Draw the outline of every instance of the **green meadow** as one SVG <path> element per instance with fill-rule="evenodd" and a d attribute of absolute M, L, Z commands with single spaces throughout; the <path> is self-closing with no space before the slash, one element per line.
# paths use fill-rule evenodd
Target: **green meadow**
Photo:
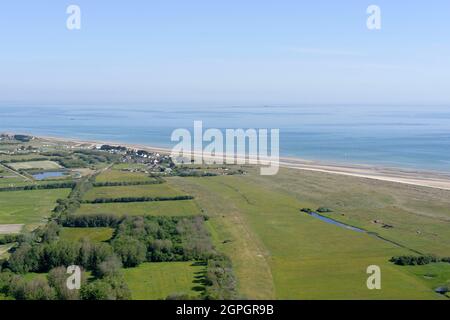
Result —
<path fill-rule="evenodd" d="M 83 239 L 87 239 L 96 242 L 102 242 L 107 241 L 112 238 L 114 230 L 115 229 L 103 227 L 98 227 L 96 228 L 62 228 L 61 232 L 60 232 L 59 236 L 61 240 L 73 241 L 75 242 Z"/>
<path fill-rule="evenodd" d="M 49 217 L 56 204 L 56 200 L 62 198 L 66 198 L 71 190 L 69 189 L 54 189 L 52 190 L 38 190 L 22 191 L 0 192 L 0 224 L 22 224 L 31 225 L 40 224 L 45 222 L 45 219 Z"/>
<path fill-rule="evenodd" d="M 150 185 L 122 186 L 95 187 L 88 191 L 84 196 L 83 200 L 93 200 L 99 198 L 110 198 L 133 197 L 169 197 L 183 195 L 182 193 L 169 186 L 166 184 L 152 184 Z"/>
<path fill-rule="evenodd" d="M 450 286 L 450 263 L 431 263 L 431 264 L 419 266 L 402 266 L 401 268 L 414 275 L 418 277 L 424 281 L 430 289 L 434 289 L 438 287 L 443 285 Z M 447 293 L 450 299 L 450 293 Z"/>
<path fill-rule="evenodd" d="M 9 163 L 8 165 L 14 169 L 17 170 L 22 170 L 37 169 L 48 170 L 59 169 L 62 167 L 57 163 L 52 161 L 46 160 L 42 160 L 44 161 L 33 161 L 21 162 Z"/>
<path fill-rule="evenodd" d="M 138 215 L 167 216 L 179 216 L 200 214 L 201 210 L 195 202 L 195 200 L 185 200 L 181 201 L 167 201 L 145 202 L 121 203 L 88 204 L 82 204 L 75 214 L 83 215 L 100 214 L 114 214 L 120 216 L 127 215 L 134 216 Z"/>
<path fill-rule="evenodd" d="M 99 174 L 96 178 L 96 182 L 127 182 L 142 181 L 155 180 L 147 174 L 142 172 L 133 172 L 117 170 L 111 169 L 109 169 Z"/>
<path fill-rule="evenodd" d="M 123 270 L 125 280 L 132 294 L 132 298 L 136 300 L 155 300 L 164 299 L 173 294 L 186 294 L 192 296 L 199 296 L 203 288 L 201 283 L 204 272 L 204 267 L 195 265 L 191 262 L 165 262 L 163 263 L 142 263 L 139 267 L 126 269 Z"/>
<path fill-rule="evenodd" d="M 194 195 L 198 203 L 211 218 L 208 223 L 216 246 L 232 258 L 241 294 L 248 298 L 266 299 L 270 298 L 287 299 L 438 299 L 443 297 L 434 292 L 422 278 L 388 261 L 392 256 L 412 254 L 410 250 L 364 233 L 360 233 L 327 223 L 300 212 L 300 208 L 326 206 L 333 208 L 340 204 L 339 213 L 357 205 L 366 210 L 372 206 L 383 207 L 391 198 L 390 189 L 384 190 L 382 186 L 376 190 L 383 194 L 373 194 L 372 187 L 356 189 L 368 182 L 364 180 L 346 181 L 334 175 L 323 175 L 293 170 L 281 170 L 280 175 L 267 177 L 251 174 L 243 176 L 200 178 L 172 178 L 167 180 L 187 193 Z M 382 290 L 369 290 L 366 285 L 367 275 L 366 270 L 369 265 L 379 265 L 382 271 Z M 405 240 L 402 245 L 416 249 L 418 241 L 410 242 Z M 445 201 L 433 205 L 445 212 Z M 426 242 L 422 246 L 432 252 L 434 247 Z M 439 251 L 444 254 L 446 246 L 436 244 Z M 397 224 L 397 228 L 389 229 L 392 233 L 403 228 L 401 224 Z M 406 189 L 403 196 L 411 195 L 411 190 Z M 398 197 L 397 201 L 402 202 L 408 199 Z M 357 198 L 351 195 L 357 189 Z M 339 195 L 333 194 L 328 190 L 335 190 Z M 354 188 L 349 188 L 350 183 L 356 184 Z M 414 220 L 417 214 L 408 216 Z M 406 228 L 412 222 L 405 221 Z M 402 238 L 401 231 L 396 239 Z"/>

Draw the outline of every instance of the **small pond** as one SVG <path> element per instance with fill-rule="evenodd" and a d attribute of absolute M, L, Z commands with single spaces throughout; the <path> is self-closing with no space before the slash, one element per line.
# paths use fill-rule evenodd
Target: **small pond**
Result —
<path fill-rule="evenodd" d="M 55 178 L 63 176 L 67 174 L 66 172 L 62 171 L 54 171 L 50 172 L 45 172 L 33 174 L 34 179 L 39 180 L 43 180 L 49 178 Z"/>
<path fill-rule="evenodd" d="M 342 223 L 337 221 L 318 214 L 314 212 L 311 212 L 310 215 L 327 223 L 335 225 L 351 230 L 358 232 L 363 232 L 365 233 L 367 231 Z"/>

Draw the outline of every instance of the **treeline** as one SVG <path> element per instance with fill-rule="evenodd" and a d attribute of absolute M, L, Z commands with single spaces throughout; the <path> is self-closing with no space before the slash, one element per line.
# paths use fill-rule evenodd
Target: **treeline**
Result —
<path fill-rule="evenodd" d="M 113 214 L 103 214 L 81 215 L 71 215 L 73 214 L 65 216 L 61 221 L 61 224 L 65 227 L 79 227 L 83 228 L 94 227 L 109 227 L 114 228 L 123 221 L 124 217 L 119 217 Z"/>
<path fill-rule="evenodd" d="M 146 185 L 148 185 L 161 184 L 165 182 L 163 179 L 154 179 L 156 180 L 140 181 L 134 181 L 114 182 L 96 182 L 92 185 L 95 187 L 124 186 Z"/>
<path fill-rule="evenodd" d="M 57 199 L 57 205 L 53 211 L 53 217 L 59 219 L 63 219 L 67 216 L 73 213 L 80 207 L 82 200 L 83 195 L 93 187 L 93 183 L 95 180 L 95 175 L 83 178 L 77 182 L 76 182 L 69 195 L 68 198 L 62 199 Z"/>
<path fill-rule="evenodd" d="M 108 203 L 119 203 L 138 202 L 142 202 L 165 201 L 172 201 L 191 200 L 195 198 L 193 196 L 185 195 L 179 195 L 181 196 L 161 197 L 132 197 L 110 198 L 97 198 L 93 200 L 82 200 L 81 203 L 91 204 Z"/>
<path fill-rule="evenodd" d="M 68 182 L 55 183 L 47 184 L 37 184 L 24 186 L 6 187 L 0 188 L 0 192 L 17 191 L 37 190 L 50 189 L 70 188 L 74 188 L 76 184 L 75 182 Z"/>
<path fill-rule="evenodd" d="M 450 257 L 440 257 L 433 255 L 424 255 L 418 256 L 407 255 L 403 256 L 395 256 L 390 259 L 390 263 L 391 262 L 397 265 L 411 265 L 409 266 L 418 265 L 426 265 L 431 263 L 442 262 L 450 263 Z"/>

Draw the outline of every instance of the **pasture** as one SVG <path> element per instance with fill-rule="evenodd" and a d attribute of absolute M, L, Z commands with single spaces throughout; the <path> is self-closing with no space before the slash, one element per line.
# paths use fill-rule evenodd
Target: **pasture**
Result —
<path fill-rule="evenodd" d="M 216 246 L 231 257 L 238 280 L 241 294 L 248 298 L 307 299 L 438 299 L 442 297 L 435 293 L 418 277 L 390 263 L 389 259 L 394 255 L 411 254 L 409 250 L 363 233 L 359 233 L 326 223 L 305 214 L 299 213 L 299 209 L 305 207 L 318 207 L 327 203 L 323 187 L 317 191 L 317 202 L 296 191 L 305 189 L 310 190 L 309 185 L 314 186 L 316 182 L 312 179 L 306 181 L 299 176 L 295 180 L 300 188 L 290 185 L 286 188 L 284 179 L 288 179 L 295 174 L 288 171 L 279 176 L 264 177 L 255 175 L 243 177 L 239 176 L 227 177 L 170 179 L 170 183 L 178 186 L 181 190 L 195 196 L 198 203 L 210 217 L 209 224 Z M 380 266 L 383 274 L 383 290 L 368 290 L 366 286 L 367 275 L 366 268 L 372 264 Z M 346 201 L 351 194 L 341 194 L 342 201 Z M 330 185 L 335 177 L 333 176 L 326 180 Z M 371 197 L 370 191 L 364 196 Z"/>
<path fill-rule="evenodd" d="M 100 174 L 96 177 L 96 182 L 129 182 L 142 181 L 155 180 L 147 174 L 142 172 L 135 172 L 116 170 L 112 169 L 108 169 Z"/>
<path fill-rule="evenodd" d="M 58 163 L 52 161 L 46 160 L 42 161 L 31 161 L 23 162 L 9 163 L 8 166 L 9 166 L 15 170 L 29 170 L 33 169 L 44 170 L 54 170 L 62 168 Z"/>
<path fill-rule="evenodd" d="M 162 263 L 143 263 L 138 267 L 123 270 L 125 280 L 132 293 L 133 300 L 154 300 L 163 299 L 172 294 L 186 294 L 192 296 L 199 296 L 203 288 L 201 282 L 205 268 L 202 266 L 196 266 L 191 262 L 166 262 Z"/>
<path fill-rule="evenodd" d="M 60 239 L 70 241 L 76 242 L 81 240 L 86 239 L 90 240 L 94 242 L 102 242 L 107 241 L 112 238 L 114 230 L 115 229 L 109 228 L 97 227 L 99 228 L 62 228 L 62 229 L 59 235 Z"/>
<path fill-rule="evenodd" d="M 202 212 L 194 200 L 184 200 L 182 201 L 169 201 L 147 202 L 121 203 L 88 204 L 82 204 L 76 212 L 77 215 L 109 214 L 113 214 L 119 216 L 127 215 L 132 216 L 141 215 L 143 216 L 147 215 L 156 216 L 184 216 L 197 215 Z"/>
<path fill-rule="evenodd" d="M 62 198 L 66 198 L 71 190 L 69 189 L 55 189 L 51 190 L 38 190 L 22 191 L 0 192 L 0 224 L 16 224 L 35 225 L 45 223 L 46 220 L 50 215 L 56 204 L 56 200 Z"/>

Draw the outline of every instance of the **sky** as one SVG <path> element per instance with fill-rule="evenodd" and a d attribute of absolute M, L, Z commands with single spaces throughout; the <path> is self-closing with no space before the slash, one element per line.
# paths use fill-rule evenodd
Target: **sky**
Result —
<path fill-rule="evenodd" d="M 412 104 L 417 105 L 450 104 L 450 1 L 384 0 L 309 1 L 295 0 L 137 0 L 123 1 L 87 0 L 13 0 L 0 3 L 0 103 L 53 104 L 114 104 L 237 105 L 363 104 Z M 381 30 L 369 30 L 366 25 L 368 5 L 378 5 L 381 10 Z M 81 30 L 67 30 L 68 5 L 78 5 L 81 10 Z"/>

